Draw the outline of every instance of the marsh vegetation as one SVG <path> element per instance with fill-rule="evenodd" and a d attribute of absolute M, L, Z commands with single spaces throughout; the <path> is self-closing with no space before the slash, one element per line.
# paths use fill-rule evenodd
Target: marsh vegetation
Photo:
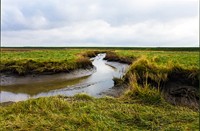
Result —
<path fill-rule="evenodd" d="M 78 94 L 73 97 L 65 96 L 59 96 L 39 98 L 15 103 L 10 105 L 1 104 L 0 113 L 0 130 L 46 130 L 82 130 L 86 129 L 91 130 L 199 130 L 199 117 L 198 113 L 199 107 L 199 52 L 191 49 L 182 51 L 176 50 L 152 50 L 124 49 L 45 49 L 23 50 L 19 51 L 13 50 L 3 50 L 1 53 L 1 60 L 0 71 L 5 74 L 12 75 L 40 74 L 66 72 L 82 68 L 92 68 L 92 62 L 88 59 L 100 53 L 107 53 L 105 59 L 109 61 L 115 61 L 129 64 L 130 66 L 127 72 L 124 76 L 114 80 L 118 87 L 125 86 L 122 94 L 116 98 L 110 97 L 96 98 L 83 94 Z"/>

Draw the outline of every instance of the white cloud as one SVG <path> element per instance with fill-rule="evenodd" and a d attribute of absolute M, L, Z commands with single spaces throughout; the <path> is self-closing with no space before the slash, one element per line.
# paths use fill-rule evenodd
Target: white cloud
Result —
<path fill-rule="evenodd" d="M 198 8 L 198 0 L 150 0 L 152 1 L 144 0 L 112 0 L 108 1 L 96 0 L 85 0 L 81 1 L 76 0 L 72 1 L 68 0 L 53 0 L 43 1 L 37 0 L 33 1 L 29 0 L 2 0 L 2 45 L 5 46 L 198 46 L 199 23 Z"/>

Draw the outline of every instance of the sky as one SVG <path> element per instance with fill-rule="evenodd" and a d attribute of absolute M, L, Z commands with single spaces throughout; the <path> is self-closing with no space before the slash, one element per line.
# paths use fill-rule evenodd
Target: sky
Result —
<path fill-rule="evenodd" d="M 45 47 L 54 47 L 91 46 L 101 46 L 118 47 L 122 46 L 127 47 L 199 47 L 199 0 L 1 0 L 1 46 L 10 47 L 36 46 Z"/>

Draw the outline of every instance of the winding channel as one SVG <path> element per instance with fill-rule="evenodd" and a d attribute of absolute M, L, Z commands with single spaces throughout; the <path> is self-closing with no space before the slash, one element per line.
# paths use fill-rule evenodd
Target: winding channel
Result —
<path fill-rule="evenodd" d="M 128 64 L 123 64 L 116 62 L 109 62 L 103 59 L 107 54 L 98 54 L 97 56 L 91 59 L 92 63 L 93 63 L 94 67 L 93 69 L 83 70 L 77 70 L 70 73 L 63 73 L 51 75 L 44 75 L 36 76 L 32 75 L 28 76 L 19 76 L 21 77 L 1 75 L 0 96 L 0 103 L 5 102 L 14 101 L 14 102 L 26 100 L 31 98 L 35 98 L 49 96 L 63 95 L 66 96 L 72 96 L 79 93 L 85 93 L 92 96 L 96 97 L 100 97 L 104 96 L 104 92 L 106 92 L 114 86 L 113 76 L 119 78 L 123 76 L 128 68 Z"/>

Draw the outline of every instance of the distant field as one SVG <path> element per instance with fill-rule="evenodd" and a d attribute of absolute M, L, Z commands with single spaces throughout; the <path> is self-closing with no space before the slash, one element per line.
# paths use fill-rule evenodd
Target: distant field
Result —
<path fill-rule="evenodd" d="M 107 49 L 114 50 L 140 50 L 145 51 L 143 50 L 150 51 L 199 51 L 199 48 L 197 47 L 1 47 L 2 50 L 30 50 L 47 49 L 90 49 L 94 50 L 99 49 L 103 50 Z"/>

